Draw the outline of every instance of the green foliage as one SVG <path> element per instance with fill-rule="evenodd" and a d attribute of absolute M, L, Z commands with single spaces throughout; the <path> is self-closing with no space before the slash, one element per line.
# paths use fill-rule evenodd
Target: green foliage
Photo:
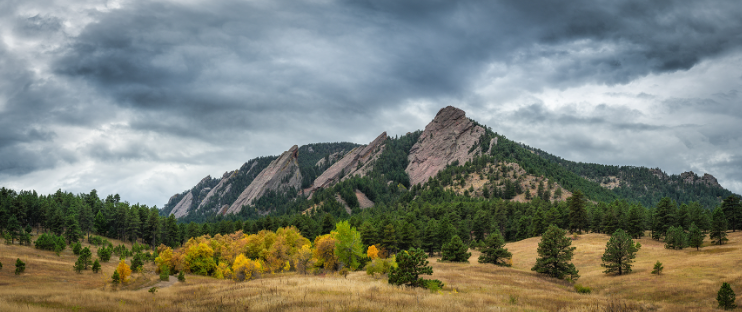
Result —
<path fill-rule="evenodd" d="M 119 271 L 114 271 L 113 275 L 112 276 L 112 280 L 113 284 L 117 284 L 120 283 L 120 276 L 118 272 Z"/>
<path fill-rule="evenodd" d="M 712 221 L 711 228 L 709 235 L 710 239 L 712 240 L 712 244 L 716 244 L 721 245 L 728 240 L 726 232 L 727 230 L 727 221 L 720 206 L 714 210 L 712 217 Z"/>
<path fill-rule="evenodd" d="M 17 258 L 15 265 L 16 267 L 15 271 L 15 275 L 19 275 L 24 272 L 26 267 L 24 262 Z"/>
<path fill-rule="evenodd" d="M 66 248 L 66 243 L 63 237 L 48 233 L 42 233 L 37 239 L 34 243 L 35 248 L 44 250 L 55 251 L 59 249 L 60 252 Z"/>
<path fill-rule="evenodd" d="M 142 269 L 144 260 L 146 260 L 143 253 L 136 253 L 132 258 L 130 267 L 132 271 L 138 272 Z"/>
<path fill-rule="evenodd" d="M 675 227 L 671 226 L 667 231 L 665 242 L 665 248 L 670 249 L 682 249 L 688 246 L 688 236 L 685 232 L 681 226 Z"/>
<path fill-rule="evenodd" d="M 183 271 L 180 271 L 177 278 L 178 278 L 178 281 L 183 282 L 185 282 L 185 277 Z"/>
<path fill-rule="evenodd" d="M 508 260 L 512 258 L 512 254 L 505 248 L 505 242 L 499 230 L 495 229 L 486 239 L 484 243 L 485 247 L 481 250 L 481 254 L 478 259 L 479 263 L 490 263 L 502 266 L 509 266 L 511 265 Z"/>
<path fill-rule="evenodd" d="M 618 275 L 627 274 L 632 271 L 631 267 L 636 255 L 635 255 L 641 246 L 638 242 L 636 244 L 627 233 L 621 229 L 617 229 L 612 235 L 607 243 L 605 251 L 602 257 L 602 267 L 607 269 L 603 272 L 607 274 L 613 273 L 617 273 Z"/>
<path fill-rule="evenodd" d="M 566 232 L 551 224 L 543 236 L 537 250 L 539 256 L 535 265 L 531 270 L 557 278 L 562 279 L 566 277 L 576 280 L 579 278 L 578 271 L 571 262 L 574 251 L 577 247 L 571 247 L 571 239 L 566 236 Z"/>
<path fill-rule="evenodd" d="M 655 264 L 651 273 L 654 274 L 660 275 L 662 271 L 664 268 L 661 262 L 659 261 L 658 260 Z"/>
<path fill-rule="evenodd" d="M 717 294 L 718 307 L 725 310 L 730 310 L 736 308 L 735 299 L 736 301 L 736 296 L 729 283 L 724 282 L 721 287 Z"/>
<path fill-rule="evenodd" d="M 79 255 L 82 249 L 82 246 L 80 242 L 76 242 L 72 244 L 72 248 L 74 256 L 75 255 Z"/>
<path fill-rule="evenodd" d="M 216 268 L 216 263 L 213 256 L 214 254 L 213 250 L 204 243 L 200 243 L 192 252 L 188 253 L 185 257 L 185 262 L 188 266 L 191 272 L 195 274 L 208 276 L 212 274 Z"/>
<path fill-rule="evenodd" d="M 99 273 L 101 270 L 101 265 L 98 259 L 96 259 L 93 264 L 92 267 L 92 271 L 95 273 Z"/>
<path fill-rule="evenodd" d="M 393 268 L 390 270 L 388 283 L 396 285 L 406 285 L 416 287 L 426 287 L 426 280 L 419 276 L 423 274 L 432 275 L 433 272 L 432 267 L 428 266 L 427 256 L 422 249 L 412 248 L 411 249 L 403 251 L 397 254 L 396 260 L 397 264 L 397 268 Z"/>
<path fill-rule="evenodd" d="M 441 261 L 462 262 L 467 262 L 471 254 L 468 250 L 468 246 L 464 244 L 460 237 L 458 235 L 454 235 L 449 242 L 443 245 L 442 250 L 442 254 Z"/>
<path fill-rule="evenodd" d="M 590 294 L 592 289 L 586 286 L 583 286 L 579 284 L 575 284 L 574 287 L 575 291 L 581 294 Z"/>
<path fill-rule="evenodd" d="M 363 246 L 360 234 L 355 227 L 351 227 L 347 221 L 342 221 L 336 224 L 335 232 L 336 232 L 335 238 L 338 240 L 335 245 L 335 254 L 338 258 L 338 261 L 353 270 L 357 270 L 360 264 L 359 260 L 364 257 Z"/>
<path fill-rule="evenodd" d="M 159 277 L 161 281 L 167 281 L 169 280 L 170 270 L 168 266 L 163 265 L 163 266 L 160 267 L 160 273 Z"/>
<path fill-rule="evenodd" d="M 397 266 L 395 258 L 390 258 L 384 259 L 378 258 L 373 260 L 367 264 L 365 268 L 368 275 L 376 276 L 376 274 L 382 275 L 387 274 L 391 271 L 391 269 Z"/>
<path fill-rule="evenodd" d="M 701 246 L 702 246 L 704 238 L 705 238 L 705 234 L 701 232 L 701 230 L 697 227 L 695 223 L 691 223 L 691 224 L 688 235 L 688 245 L 691 247 L 695 247 L 698 251 Z"/>
<path fill-rule="evenodd" d="M 152 287 L 147 291 L 150 293 L 154 295 L 157 291 L 157 287 Z"/>
<path fill-rule="evenodd" d="M 585 202 L 584 195 L 581 190 L 576 190 L 572 195 L 572 196 L 567 199 L 569 207 L 570 213 L 570 233 L 575 232 L 581 233 L 583 230 L 587 230 L 589 227 L 589 222 L 587 212 L 585 208 L 586 204 Z"/>
<path fill-rule="evenodd" d="M 97 254 L 101 261 L 106 262 L 107 262 L 110 260 L 112 252 L 112 248 L 110 247 L 102 247 L 97 250 Z"/>

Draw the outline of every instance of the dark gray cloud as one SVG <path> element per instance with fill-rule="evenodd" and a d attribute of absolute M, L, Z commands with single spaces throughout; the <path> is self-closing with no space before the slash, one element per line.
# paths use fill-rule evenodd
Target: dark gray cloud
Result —
<path fill-rule="evenodd" d="M 414 114 L 431 115 L 440 107 L 453 104 L 477 113 L 473 117 L 514 138 L 568 158 L 624 164 L 669 164 L 673 171 L 688 167 L 731 168 L 742 151 L 733 133 L 738 129 L 741 80 L 738 70 L 725 90 L 691 78 L 676 96 L 668 95 L 660 78 L 736 59 L 742 52 L 742 7 L 734 1 L 472 1 L 238 1 L 202 2 L 132 1 L 116 5 L 98 0 L 48 1 L 36 3 L 0 2 L 0 87 L 0 181 L 13 181 L 43 170 L 79 171 L 83 164 L 96 172 L 117 164 L 182 179 L 233 169 L 250 157 L 279 153 L 294 144 L 350 140 L 362 143 L 391 128 L 402 133 L 424 127 L 425 121 Z M 602 88 L 584 100 L 575 92 L 559 103 L 550 90 L 568 91 L 583 88 Z M 721 154 L 714 165 L 699 160 L 699 148 Z M 171 194 L 194 183 L 186 181 L 157 186 Z M 69 177 L 68 187 L 89 187 L 76 181 L 90 178 L 90 172 Z M 136 175 L 136 183 L 163 183 L 161 179 Z M 657 87 L 624 88 L 649 78 Z M 127 170 L 121 170 L 97 183 L 123 179 Z M 726 179 L 742 190 L 742 178 Z M 147 201 L 169 195 L 143 194 Z M 626 149 L 648 149 L 643 154 Z M 173 173 L 188 169 L 188 175 Z"/>

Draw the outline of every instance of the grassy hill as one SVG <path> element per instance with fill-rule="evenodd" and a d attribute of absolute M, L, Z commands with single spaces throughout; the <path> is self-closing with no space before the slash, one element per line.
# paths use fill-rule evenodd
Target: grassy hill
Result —
<path fill-rule="evenodd" d="M 536 258 L 536 248 L 540 238 L 527 239 L 506 245 L 513 254 L 513 268 L 505 268 L 477 263 L 478 251 L 473 251 L 469 264 L 443 263 L 429 259 L 434 271 L 433 277 L 447 284 L 440 292 L 391 286 L 383 278 L 379 279 L 366 275 L 364 271 L 352 272 L 346 278 L 332 274 L 313 276 L 293 273 L 265 274 L 259 279 L 241 283 L 187 274 L 185 282 L 161 288 L 154 294 L 147 293 L 149 288 L 159 284 L 152 263 L 145 265 L 143 273 L 134 273 L 132 281 L 124 286 L 113 287 L 109 282 L 116 260 L 103 264 L 103 274 L 94 274 L 88 270 L 81 274 L 74 273 L 72 266 L 76 258 L 68 247 L 59 257 L 52 252 L 15 245 L 0 245 L 0 260 L 4 266 L 0 273 L 0 311 L 311 311 L 433 311 L 606 311 L 714 311 L 716 294 L 722 282 L 729 282 L 738 293 L 742 287 L 742 274 L 737 267 L 742 254 L 742 232 L 729 233 L 729 243 L 722 246 L 705 246 L 699 251 L 691 249 L 665 250 L 662 243 L 648 239 L 640 239 L 642 247 L 637 256 L 633 274 L 619 276 L 603 275 L 599 260 L 609 236 L 601 234 L 579 235 L 572 245 L 577 247 L 573 261 L 581 276 L 577 283 L 592 288 L 592 294 L 578 294 L 568 282 L 545 277 L 529 270 Z M 13 263 L 17 257 L 26 262 L 26 273 L 17 276 L 13 274 Z M 666 267 L 661 276 L 649 274 L 657 259 Z"/>

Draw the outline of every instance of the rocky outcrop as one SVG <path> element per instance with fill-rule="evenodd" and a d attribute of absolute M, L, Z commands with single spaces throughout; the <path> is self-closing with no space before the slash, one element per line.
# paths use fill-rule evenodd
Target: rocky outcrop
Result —
<path fill-rule="evenodd" d="M 298 163 L 298 147 L 295 145 L 269 164 L 248 186 L 241 194 L 238 198 L 224 213 L 236 213 L 240 211 L 243 205 L 250 205 L 253 200 L 260 197 L 270 190 L 278 190 L 286 188 L 300 189 L 302 179 Z"/>
<path fill-rule="evenodd" d="M 662 180 L 665 180 L 669 179 L 669 176 L 660 169 L 659 168 L 656 168 L 648 170 L 655 176 Z"/>
<path fill-rule="evenodd" d="M 216 194 L 220 195 L 228 192 L 231 187 L 231 180 L 230 178 L 234 176 L 237 170 L 229 172 L 225 172 L 222 177 L 218 184 L 212 189 L 210 189 L 208 193 L 204 198 L 199 204 L 197 208 L 199 210 L 205 206 Z"/>
<path fill-rule="evenodd" d="M 342 158 L 335 163 L 318 177 L 316 178 L 311 187 L 307 191 L 312 192 L 317 189 L 330 186 L 346 178 L 356 175 L 365 176 L 365 174 L 371 170 L 372 164 L 382 153 L 388 134 L 384 132 L 366 146 L 357 147 L 349 152 Z"/>
<path fill-rule="evenodd" d="M 193 198 L 192 192 L 188 191 L 185 197 L 183 197 L 179 203 L 172 209 L 171 214 L 172 214 L 177 218 L 183 217 L 183 216 L 187 215 L 188 211 L 192 204 Z"/>
<path fill-rule="evenodd" d="M 411 185 L 423 183 L 443 169 L 451 162 L 456 161 L 462 164 L 471 158 L 470 150 L 484 133 L 485 129 L 477 125 L 465 116 L 465 111 L 449 106 L 440 110 L 432 122 L 427 125 L 425 129 L 411 149 L 408 157 L 409 163 L 405 171 L 409 174 Z"/>
<path fill-rule="evenodd" d="M 706 173 L 701 177 L 697 176 L 693 171 L 687 171 L 689 172 L 684 172 L 680 174 L 680 178 L 682 182 L 689 184 L 706 184 L 707 186 L 714 187 L 722 188 L 715 177 L 707 173 Z"/>

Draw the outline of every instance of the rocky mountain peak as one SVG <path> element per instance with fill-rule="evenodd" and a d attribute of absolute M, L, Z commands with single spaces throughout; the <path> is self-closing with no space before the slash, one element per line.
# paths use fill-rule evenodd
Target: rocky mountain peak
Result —
<path fill-rule="evenodd" d="M 411 184 L 423 183 L 443 169 L 450 163 L 456 161 L 462 164 L 471 159 L 471 155 L 479 150 L 470 151 L 484 133 L 484 129 L 467 118 L 464 111 L 455 107 L 449 106 L 440 110 L 434 119 L 427 126 L 411 149 L 408 158 L 409 163 L 406 171 L 409 175 Z"/>
<path fill-rule="evenodd" d="M 304 191 L 310 193 L 319 188 L 329 186 L 340 181 L 344 178 L 356 175 L 364 176 L 372 167 L 373 160 L 376 160 L 383 150 L 384 144 L 387 138 L 387 133 L 385 131 L 367 145 L 358 147 L 352 150 L 326 170 L 320 176 L 316 178 L 311 187 Z"/>
<path fill-rule="evenodd" d="M 299 168 L 298 161 L 298 146 L 294 145 L 280 156 L 269 164 L 248 186 L 231 206 L 221 211 L 222 214 L 229 213 L 236 213 L 240 211 L 243 205 L 250 205 L 254 199 L 259 198 L 270 190 L 277 190 L 285 188 L 289 188 L 300 189 L 302 178 Z"/>

